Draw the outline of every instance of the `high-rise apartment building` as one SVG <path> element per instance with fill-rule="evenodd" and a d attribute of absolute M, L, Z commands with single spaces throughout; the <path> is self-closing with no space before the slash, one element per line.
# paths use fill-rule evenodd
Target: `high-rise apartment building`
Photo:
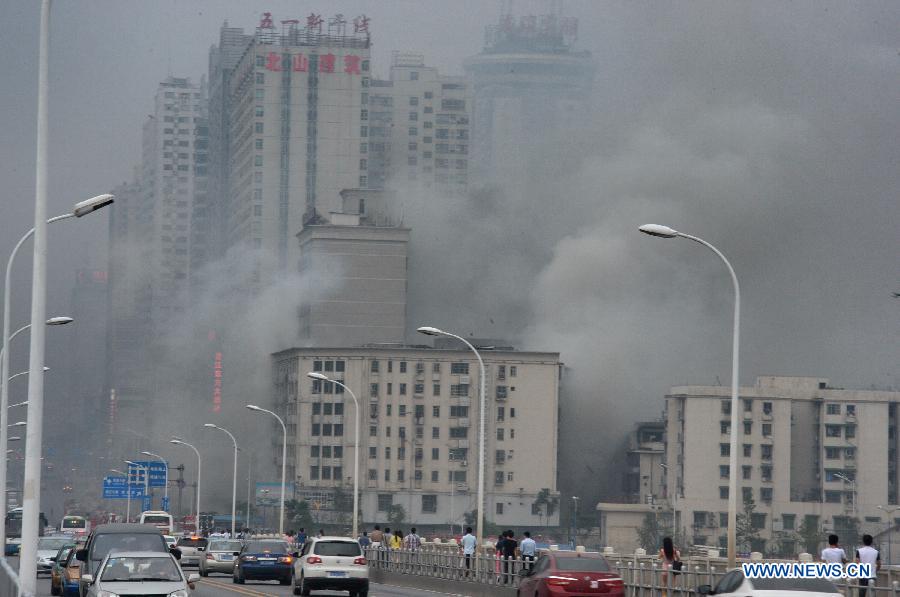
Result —
<path fill-rule="evenodd" d="M 818 532 L 820 540 L 827 531 L 837 532 L 847 544 L 853 544 L 862 531 L 876 535 L 899 522 L 896 513 L 892 516 L 882 509 L 898 503 L 897 453 L 900 446 L 900 392 L 847 390 L 830 386 L 827 379 L 794 377 L 758 377 L 755 386 L 740 388 L 739 439 L 739 512 L 751 499 L 756 506 L 751 521 L 761 537 L 752 548 L 793 555 L 809 548 L 800 537 L 801 528 Z M 731 418 L 731 405 L 728 387 L 719 386 L 672 387 L 666 399 L 666 487 L 683 527 L 694 543 L 725 547 L 727 520 Z"/>
<path fill-rule="evenodd" d="M 200 204 L 205 203 L 208 156 L 208 126 L 206 108 L 205 85 L 197 85 L 185 78 L 169 77 L 159 85 L 155 98 L 153 114 L 149 116 L 143 127 L 143 146 L 140 188 L 143 198 L 137 208 L 137 228 L 128 240 L 140 243 L 142 250 L 141 266 L 149 294 L 147 308 L 151 319 L 153 334 L 165 333 L 166 326 L 186 316 L 190 263 L 192 219 L 195 197 L 201 197 Z"/>
<path fill-rule="evenodd" d="M 417 181 L 427 188 L 449 191 L 464 191 L 468 186 L 471 100 L 468 82 L 462 77 L 441 76 L 436 68 L 425 66 L 424 55 L 394 52 L 388 81 L 372 81 L 368 105 L 369 130 L 368 151 L 369 188 L 391 188 Z"/>
<path fill-rule="evenodd" d="M 518 180 L 540 174 L 547 163 L 545 142 L 552 139 L 563 140 L 583 130 L 591 110 L 590 94 L 592 86 L 594 66 L 589 52 L 576 52 L 573 48 L 577 33 L 577 19 L 554 15 L 524 16 L 516 23 L 511 14 L 504 14 L 497 25 L 488 27 L 483 53 L 465 60 L 465 68 L 473 87 L 473 176 L 479 180 Z"/>
<path fill-rule="evenodd" d="M 333 211 L 340 211 L 340 190 L 368 186 L 366 159 L 361 156 L 361 147 L 367 142 L 368 128 L 366 109 L 370 70 L 368 25 L 358 20 L 354 25 L 311 16 L 302 28 L 296 20 L 283 21 L 278 31 L 267 12 L 227 78 L 227 117 L 216 124 L 229 127 L 227 148 L 228 188 L 225 228 L 226 248 L 241 247 L 241 254 L 249 250 L 250 283 L 269 282 L 278 271 L 295 271 L 299 252 L 294 236 L 309 221 Z"/>
<path fill-rule="evenodd" d="M 228 175 L 231 140 L 229 120 L 231 109 L 230 79 L 236 65 L 254 37 L 246 34 L 239 28 L 230 28 L 226 22 L 220 29 L 219 43 L 211 47 L 209 54 L 208 89 L 209 96 L 208 107 L 209 141 L 207 193 L 203 196 L 204 202 L 195 197 L 191 233 L 191 277 L 195 292 L 203 290 L 208 282 L 208 267 L 222 259 L 227 245 L 224 232 L 228 203 Z"/>
<path fill-rule="evenodd" d="M 343 382 L 358 396 L 360 420 L 359 459 L 362 519 L 369 523 L 386 521 L 392 508 L 402 507 L 406 524 L 431 525 L 462 524 L 465 514 L 475 509 L 478 479 L 479 366 L 471 352 L 451 346 L 437 348 L 398 345 L 351 348 L 293 348 L 272 355 L 276 410 L 285 415 L 288 432 L 288 478 L 295 482 L 297 497 L 323 505 L 320 517 L 334 510 L 335 495 L 352 495 L 355 448 L 354 426 L 356 412 L 352 398 L 332 383 L 309 379 L 305 374 L 316 371 Z M 537 498 L 543 488 L 556 498 L 557 415 L 560 366 L 558 353 L 523 352 L 499 348 L 481 350 L 486 369 L 485 519 L 499 525 L 534 526 L 558 525 L 558 508 L 548 516 L 547 505 Z M 280 462 L 280 442 L 275 456 Z"/>

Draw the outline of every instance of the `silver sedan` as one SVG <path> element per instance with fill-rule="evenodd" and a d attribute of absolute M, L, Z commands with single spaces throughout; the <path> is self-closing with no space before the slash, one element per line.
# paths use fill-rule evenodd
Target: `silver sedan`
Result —
<path fill-rule="evenodd" d="M 155 552 L 115 552 L 106 556 L 98 569 L 96 577 L 83 574 L 82 579 L 88 586 L 87 597 L 104 597 L 111 594 L 119 596 L 152 594 L 173 597 L 189 597 L 189 590 L 193 588 L 193 584 L 199 579 L 199 575 L 193 574 L 186 578 L 180 566 L 171 554 Z"/>
<path fill-rule="evenodd" d="M 199 564 L 199 571 L 201 576 L 207 576 L 212 572 L 219 572 L 231 575 L 233 572 L 235 560 L 234 554 L 240 552 L 242 547 L 242 542 L 237 540 L 211 539 L 205 553 L 205 557 L 201 558 Z"/>

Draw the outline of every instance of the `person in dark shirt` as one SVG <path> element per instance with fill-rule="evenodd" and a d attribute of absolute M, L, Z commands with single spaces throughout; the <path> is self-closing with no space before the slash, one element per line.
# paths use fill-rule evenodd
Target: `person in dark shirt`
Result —
<path fill-rule="evenodd" d="M 513 530 L 506 530 L 496 545 L 497 552 L 501 559 L 502 573 L 502 580 L 503 584 L 507 584 L 511 582 L 511 577 L 514 570 L 514 562 L 517 555 L 518 544 L 515 538 Z"/>

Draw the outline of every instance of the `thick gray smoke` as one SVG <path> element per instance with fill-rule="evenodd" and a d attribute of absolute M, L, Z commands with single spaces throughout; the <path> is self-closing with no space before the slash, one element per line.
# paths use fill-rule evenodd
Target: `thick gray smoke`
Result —
<path fill-rule="evenodd" d="M 582 495 L 614 497 L 620 491 L 614 476 L 585 477 L 583 454 L 591 455 L 589 470 L 599 472 L 633 421 L 659 417 L 669 385 L 730 383 L 732 291 L 726 267 L 709 250 L 683 239 L 663 240 L 638 234 L 640 223 L 662 223 L 706 239 L 722 249 L 737 271 L 743 290 L 742 384 L 764 374 L 824 376 L 845 387 L 899 386 L 896 364 L 897 303 L 890 295 L 898 279 L 896 219 L 897 145 L 880 132 L 897 128 L 898 108 L 870 99 L 885 77 L 897 78 L 898 61 L 886 62 L 887 48 L 863 33 L 868 28 L 851 13 L 842 43 L 806 49 L 744 8 L 739 16 L 722 13 L 716 40 L 687 37 L 654 41 L 638 35 L 653 63 L 630 73 L 621 65 L 600 68 L 593 118 L 586 118 L 582 135 L 561 141 L 536 135 L 534 149 L 546 156 L 544 171 L 512 181 L 493 181 L 496 191 L 477 191 L 467 198 L 437 197 L 413 188 L 401 194 L 406 223 L 412 227 L 410 325 L 445 325 L 467 335 L 511 338 L 523 349 L 558 350 L 570 370 L 561 411 L 561 479 L 582 478 L 581 486 L 564 488 Z M 687 31 L 696 27 L 683 5 L 667 17 Z M 640 79 L 650 73 L 679 73 L 660 86 Z M 632 102 L 609 84 L 617 75 Z M 846 62 L 844 69 L 827 73 L 827 63 Z M 838 38 L 838 22 L 827 25 Z"/>

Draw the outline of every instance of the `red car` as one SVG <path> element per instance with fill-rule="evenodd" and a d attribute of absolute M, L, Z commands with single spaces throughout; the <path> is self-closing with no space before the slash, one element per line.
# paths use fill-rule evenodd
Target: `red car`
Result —
<path fill-rule="evenodd" d="M 517 592 L 518 597 L 533 597 L 567 596 L 576 597 L 587 596 L 624 597 L 624 584 L 619 574 L 613 570 L 606 559 L 601 554 L 558 551 L 550 551 L 542 554 L 535 563 L 534 568 L 523 577 Z"/>

